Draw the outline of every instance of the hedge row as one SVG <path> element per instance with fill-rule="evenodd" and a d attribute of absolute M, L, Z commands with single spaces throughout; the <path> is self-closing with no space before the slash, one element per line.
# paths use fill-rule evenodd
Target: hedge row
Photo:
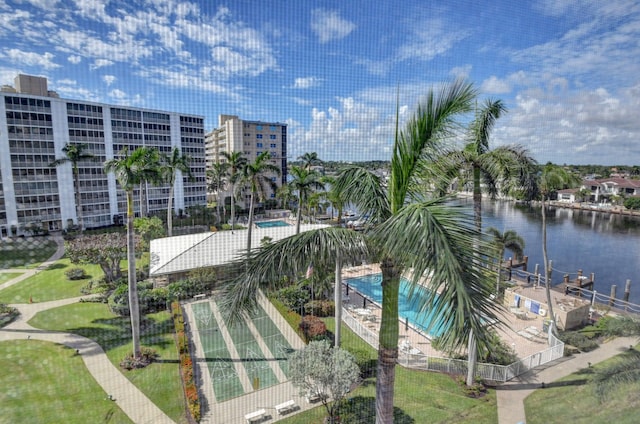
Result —
<path fill-rule="evenodd" d="M 198 393 L 194 377 L 193 363 L 190 355 L 189 348 L 188 338 L 185 331 L 185 326 L 183 314 L 179 302 L 173 302 L 171 305 L 172 314 L 176 333 L 176 343 L 179 354 L 180 368 L 182 380 L 188 407 L 193 419 L 199 422 L 201 417 L 200 404 Z"/>

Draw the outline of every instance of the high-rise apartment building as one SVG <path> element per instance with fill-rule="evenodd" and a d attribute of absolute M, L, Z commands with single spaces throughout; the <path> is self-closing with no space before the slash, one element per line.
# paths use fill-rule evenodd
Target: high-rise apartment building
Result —
<path fill-rule="evenodd" d="M 258 155 L 264 152 L 269 152 L 272 163 L 280 168 L 281 174 L 279 178 L 273 177 L 279 187 L 287 181 L 287 125 L 282 123 L 273 123 L 257 121 L 248 121 L 240 119 L 233 115 L 219 115 L 218 127 L 206 135 L 206 149 L 207 167 L 210 168 L 213 163 L 224 160 L 220 152 L 242 152 L 249 162 L 254 161 Z M 275 193 L 269 193 L 270 198 L 275 198 Z M 246 198 L 251 194 L 245 193 Z"/>
<path fill-rule="evenodd" d="M 141 146 L 153 147 L 164 153 L 169 153 L 175 146 L 191 158 L 190 165 L 193 179 L 177 178 L 173 205 L 176 212 L 189 206 L 206 204 L 204 118 L 199 116 L 74 100 L 60 99 L 55 92 L 48 91 L 46 78 L 18 75 L 14 87 L 4 85 L 0 91 L 0 237 L 22 232 L 25 227 L 37 225 L 46 230 L 61 230 L 77 223 L 74 186 L 71 163 L 55 167 L 49 166 L 53 161 L 64 156 L 62 149 L 66 143 L 87 144 L 87 151 L 95 156 L 92 160 L 84 160 L 79 163 L 79 174 L 83 224 L 85 228 L 99 227 L 112 224 L 115 217 L 126 214 L 126 196 L 119 187 L 113 174 L 104 174 L 103 162 L 118 156 L 122 149 L 132 150 Z M 169 186 L 147 184 L 146 195 L 142 198 L 148 212 L 167 210 Z M 136 187 L 135 200 L 135 212 L 140 212 L 140 196 Z"/>

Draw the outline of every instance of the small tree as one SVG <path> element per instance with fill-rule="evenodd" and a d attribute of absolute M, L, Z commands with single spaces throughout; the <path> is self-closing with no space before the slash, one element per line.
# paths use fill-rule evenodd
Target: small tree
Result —
<path fill-rule="evenodd" d="M 106 234 L 89 235 L 85 235 L 77 237 L 65 243 L 65 252 L 67 256 L 73 264 L 96 264 L 100 266 L 105 275 L 107 282 L 111 283 L 121 278 L 122 274 L 119 263 L 127 257 L 127 239 L 124 234 L 116 233 L 104 233 Z"/>
<path fill-rule="evenodd" d="M 157 238 L 161 238 L 166 236 L 166 232 L 162 221 L 159 217 L 153 216 L 155 217 L 150 217 L 134 218 L 134 228 L 136 232 L 142 239 L 143 249 L 148 250 L 150 241 Z"/>
<path fill-rule="evenodd" d="M 310 397 L 316 397 L 321 400 L 328 413 L 330 423 L 335 423 L 340 406 L 353 385 L 359 381 L 360 371 L 355 359 L 349 352 L 338 347 L 331 348 L 327 340 L 310 342 L 304 349 L 294 352 L 290 359 L 290 371 L 292 384 L 299 389 L 301 394 Z M 329 397 L 334 402 L 329 402 Z"/>

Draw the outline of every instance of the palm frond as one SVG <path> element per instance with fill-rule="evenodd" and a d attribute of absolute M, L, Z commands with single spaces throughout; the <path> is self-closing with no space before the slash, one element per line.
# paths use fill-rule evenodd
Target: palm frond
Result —
<path fill-rule="evenodd" d="M 487 261 L 475 253 L 474 244 L 481 251 L 489 251 L 489 247 L 479 240 L 479 236 L 474 227 L 473 219 L 459 207 L 445 204 L 446 198 L 408 205 L 375 230 L 373 236 L 394 259 L 413 272 L 413 283 L 415 288 L 422 277 L 426 277 L 428 293 L 419 307 L 421 312 L 425 312 L 431 306 L 434 316 L 440 317 L 443 328 L 448 329 L 442 336 L 444 343 L 450 346 L 461 346 L 465 344 L 472 329 L 477 337 L 479 345 L 484 346 L 489 338 L 487 322 L 498 322 L 497 306 L 489 297 L 492 292 L 493 271 L 488 270 Z M 432 326 L 437 322 L 433 319 Z"/>
<path fill-rule="evenodd" d="M 340 172 L 332 187 L 339 193 L 344 201 L 353 204 L 359 211 L 363 215 L 369 216 L 369 219 L 373 222 L 381 222 L 388 218 L 390 211 L 387 194 L 381 177 L 362 167 L 356 166 L 348 166 Z"/>
<path fill-rule="evenodd" d="M 229 318 L 230 322 L 238 322 L 244 312 L 252 313 L 257 306 L 256 292 L 260 288 L 280 280 L 283 276 L 294 274 L 297 270 L 305 269 L 312 261 L 316 267 L 333 266 L 337 256 L 343 261 L 356 261 L 369 257 L 369 250 L 363 234 L 338 227 L 333 227 L 303 232 L 269 244 L 244 255 L 229 265 L 228 269 L 233 273 L 226 283 L 221 298 L 220 303 L 223 314 Z"/>
<path fill-rule="evenodd" d="M 615 387 L 628 383 L 632 383 L 640 381 L 640 352 L 634 349 L 625 353 L 608 364 L 597 368 L 593 379 L 595 396 L 603 403 L 608 399 L 608 395 L 612 392 Z"/>

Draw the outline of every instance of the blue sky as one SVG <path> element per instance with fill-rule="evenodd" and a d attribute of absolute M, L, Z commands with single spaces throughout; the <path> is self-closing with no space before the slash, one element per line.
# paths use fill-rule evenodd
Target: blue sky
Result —
<path fill-rule="evenodd" d="M 236 114 L 244 119 L 284 122 L 289 125 L 289 154 L 292 159 L 307 151 L 317 151 L 324 160 L 356 160 L 389 159 L 394 125 L 396 91 L 400 98 L 401 119 L 406 119 L 429 88 L 462 76 L 475 84 L 482 98 L 501 98 L 510 111 L 496 123 L 490 146 L 516 143 L 525 146 L 538 161 L 574 164 L 640 164 L 640 3 L 631 1 L 471 1 L 271 1 L 77 0 L 0 0 L 0 84 L 12 84 L 17 73 L 45 76 L 61 97 L 204 115 L 207 132 L 216 126 L 218 114 Z"/>

